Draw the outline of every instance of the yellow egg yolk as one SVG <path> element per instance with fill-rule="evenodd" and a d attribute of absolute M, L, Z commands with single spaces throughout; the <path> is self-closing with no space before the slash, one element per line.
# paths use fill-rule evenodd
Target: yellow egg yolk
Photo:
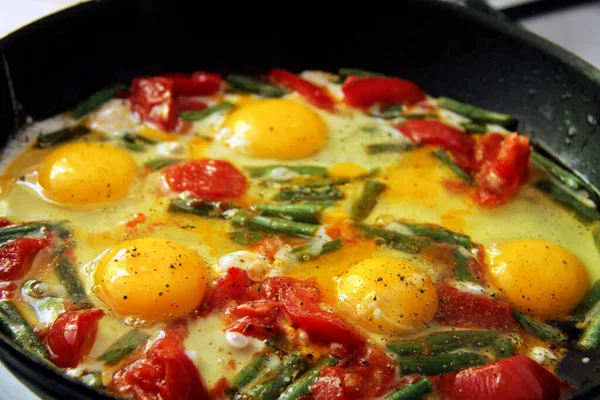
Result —
<path fill-rule="evenodd" d="M 324 122 L 313 110 L 306 106 L 289 100 L 279 99 L 268 99 L 253 102 L 238 108 L 230 114 L 225 123 L 231 132 L 225 141 L 229 146 L 244 155 L 260 158 L 270 158 L 287 160 L 304 158 L 314 154 L 323 148 L 327 140 L 327 128 Z"/>
<path fill-rule="evenodd" d="M 497 254 L 491 256 L 490 271 L 493 284 L 499 289 L 501 296 L 510 302 L 517 310 L 544 318 L 548 317 L 565 315 L 574 309 L 584 296 L 589 286 L 589 278 L 584 265 L 576 256 L 566 249 L 558 245 L 543 240 L 531 239 L 521 239 L 507 242 L 498 246 Z"/>
<path fill-rule="evenodd" d="M 205 296 L 210 279 L 206 265 L 197 253 L 183 245 L 166 239 L 150 238 L 142 238 L 126 242 L 108 251 L 101 259 L 95 273 L 95 282 L 98 289 L 97 293 L 99 298 L 106 303 L 118 314 L 124 317 L 133 316 L 148 321 L 164 321 L 188 315 L 200 306 Z"/>
<path fill-rule="evenodd" d="M 349 310 L 349 316 L 354 318 L 362 326 L 370 330 L 385 333 L 396 333 L 409 329 L 422 328 L 434 318 L 438 305 L 437 291 L 434 284 L 428 275 L 412 264 L 404 260 L 391 257 L 375 257 L 363 260 L 351 266 L 338 278 L 337 285 L 338 301 L 343 309 Z"/>
<path fill-rule="evenodd" d="M 99 204 L 106 203 L 121 199 L 126 196 L 130 185 L 134 181 L 136 172 L 136 165 L 131 156 L 119 148 L 99 143 L 78 142 L 59 147 L 48 155 L 44 160 L 39 170 L 38 181 L 46 196 L 50 199 L 61 203 L 76 204 Z"/>

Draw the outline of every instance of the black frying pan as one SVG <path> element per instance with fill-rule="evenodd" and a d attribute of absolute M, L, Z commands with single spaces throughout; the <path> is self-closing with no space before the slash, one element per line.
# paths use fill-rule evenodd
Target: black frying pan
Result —
<path fill-rule="evenodd" d="M 397 3 L 394 11 L 383 4 L 363 3 L 359 6 L 287 3 L 285 7 L 263 6 L 251 1 L 243 4 L 166 0 L 104 0 L 79 5 L 25 27 L 0 41 L 0 118 L 1 146 L 24 123 L 27 115 L 37 120 L 62 112 L 99 88 L 115 82 L 127 82 L 136 75 L 201 69 L 228 72 L 264 73 L 273 65 L 297 71 L 305 69 L 336 70 L 341 66 L 366 68 L 413 80 L 431 95 L 446 95 L 467 102 L 516 115 L 520 119 L 519 131 L 545 147 L 596 186 L 600 186 L 600 170 L 596 169 L 600 155 L 600 126 L 593 121 L 600 120 L 600 71 L 564 50 L 501 19 L 455 5 L 428 0 L 407 0 Z M 37 393 L 46 398 L 76 399 L 109 397 L 84 386 L 36 362 L 0 336 L 0 358 L 15 374 Z M 559 374 L 580 390 L 573 396 L 579 399 L 600 398 L 600 354 L 592 354 L 587 364 L 582 363 L 583 354 L 571 352 L 560 367 Z"/>

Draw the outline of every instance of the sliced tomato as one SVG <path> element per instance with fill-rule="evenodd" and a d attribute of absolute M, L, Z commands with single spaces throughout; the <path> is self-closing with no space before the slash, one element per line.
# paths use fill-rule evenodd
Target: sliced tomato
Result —
<path fill-rule="evenodd" d="M 448 284 L 438 284 L 437 289 L 439 301 L 438 310 L 435 319 L 439 324 L 458 327 L 470 327 L 511 331 L 516 330 L 517 326 L 512 314 L 511 306 L 506 302 L 499 300 L 491 299 L 483 295 L 477 295 L 461 291 L 458 289 Z"/>
<path fill-rule="evenodd" d="M 17 290 L 17 285 L 13 282 L 0 282 L 0 299 L 8 299 L 12 297 L 13 296 L 13 292 Z"/>
<path fill-rule="evenodd" d="M 147 122 L 155 126 L 159 129 L 170 132 L 174 129 L 177 123 L 177 116 L 174 104 L 174 85 L 172 80 L 164 77 L 141 77 L 133 80 L 130 91 L 130 98 L 132 110 L 139 115 L 143 122 Z"/>
<path fill-rule="evenodd" d="M 334 103 L 326 90 L 294 74 L 282 69 L 272 69 L 269 73 L 268 78 L 270 82 L 283 87 L 287 89 L 298 93 L 313 105 L 319 108 L 330 111 L 334 110 Z"/>
<path fill-rule="evenodd" d="M 29 238 L 21 238 L 7 244 L 0 249 L 0 280 L 7 281 L 20 278 L 29 270 L 32 261 L 36 254 L 46 246 L 47 242 L 44 240 Z"/>
<path fill-rule="evenodd" d="M 75 368 L 79 363 L 88 353 L 94 343 L 97 331 L 98 322 L 104 315 L 104 311 L 97 309 L 94 310 L 72 311 L 67 311 L 59 316 L 50 327 L 45 338 L 45 342 L 49 352 L 51 361 L 57 366 L 63 368 Z"/>
<path fill-rule="evenodd" d="M 530 152 L 530 144 L 528 138 L 514 133 L 505 137 L 494 158 L 484 159 L 477 181 L 478 188 L 474 198 L 479 205 L 486 206 L 496 206 L 504 203 L 514 196 L 520 185 L 524 183 L 527 178 Z"/>
<path fill-rule="evenodd" d="M 219 73 L 208 73 L 203 71 L 199 71 L 192 74 L 191 76 L 183 73 L 171 73 L 163 74 L 162 77 L 172 80 L 175 94 L 185 96 L 202 96 L 214 94 L 219 90 L 223 79 Z"/>
<path fill-rule="evenodd" d="M 557 400 L 567 393 L 570 389 L 569 385 L 531 359 L 525 356 L 513 356 L 488 365 L 466 369 L 456 373 L 447 374 L 441 377 L 437 385 L 438 390 L 449 400 L 493 400 L 516 399 L 541 400 Z"/>
<path fill-rule="evenodd" d="M 271 300 L 260 300 L 240 304 L 228 311 L 228 315 L 238 321 L 231 327 L 227 330 L 234 332 L 238 332 L 250 337 L 261 338 L 267 338 L 276 336 L 279 332 L 277 321 L 280 314 L 280 307 L 279 302 Z"/>
<path fill-rule="evenodd" d="M 369 77 L 360 79 L 347 79 L 342 86 L 342 90 L 344 94 L 344 100 L 347 105 L 354 107 L 364 108 L 376 104 L 384 105 L 401 104 L 412 104 L 424 100 L 425 96 L 421 89 L 413 82 L 397 78 L 385 77 Z"/>
<path fill-rule="evenodd" d="M 259 290 L 253 288 L 254 283 L 249 277 L 246 271 L 234 267 L 228 269 L 227 274 L 216 281 L 215 285 L 209 290 L 204 304 L 207 310 L 212 310 L 222 308 L 228 305 L 236 305 L 241 302 L 259 299 L 262 295 Z M 251 295 L 255 292 L 255 296 Z"/>
<path fill-rule="evenodd" d="M 0 218 L 0 228 L 1 228 L 12 225 L 13 223 L 10 221 L 6 219 L 2 218 Z"/>
<path fill-rule="evenodd" d="M 481 136 L 478 138 L 475 149 L 475 157 L 478 167 L 481 168 L 485 164 L 494 161 L 497 157 L 501 146 L 504 139 L 504 136 L 498 133 L 490 133 Z"/>
<path fill-rule="evenodd" d="M 175 100 L 175 107 L 178 113 L 185 111 L 199 111 L 207 108 L 207 104 L 203 101 L 187 97 L 178 96 Z"/>
<path fill-rule="evenodd" d="M 209 200 L 219 200 L 227 198 L 235 198 L 239 197 L 245 193 L 248 187 L 248 183 L 246 178 L 240 171 L 227 161 L 210 159 L 200 159 L 174 164 L 167 167 L 163 170 L 163 178 L 171 190 L 178 192 L 188 192 L 194 196 Z"/>
<path fill-rule="evenodd" d="M 438 145 L 451 153 L 456 163 L 468 171 L 475 169 L 475 157 L 474 152 L 476 143 L 474 138 L 468 134 L 453 127 L 438 121 L 422 119 L 424 120 L 410 120 L 396 127 L 401 133 L 409 138 L 416 143 L 424 143 Z"/>
<path fill-rule="evenodd" d="M 200 400 L 209 399 L 207 388 L 197 368 L 191 359 L 186 355 L 183 341 L 187 333 L 184 327 L 176 327 L 166 331 L 164 337 L 156 341 L 146 353 L 145 357 L 132 363 L 115 373 L 112 383 L 116 391 L 122 394 L 132 396 L 140 400 Z"/>

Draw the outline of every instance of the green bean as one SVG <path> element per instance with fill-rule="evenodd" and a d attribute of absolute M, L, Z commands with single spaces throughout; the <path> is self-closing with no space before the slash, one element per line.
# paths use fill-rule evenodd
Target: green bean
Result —
<path fill-rule="evenodd" d="M 386 347 L 387 350 L 399 356 L 416 355 L 423 354 L 425 349 L 423 343 L 416 341 L 399 341 L 397 342 L 392 342 L 387 344 Z"/>
<path fill-rule="evenodd" d="M 334 179 L 325 179 L 309 180 L 302 182 L 296 187 L 301 190 L 306 189 L 319 188 L 335 186 L 343 185 L 349 183 L 351 179 L 341 178 Z"/>
<path fill-rule="evenodd" d="M 547 341 L 552 341 L 561 342 L 566 340 L 568 338 L 561 331 L 545 323 L 538 321 L 533 318 L 528 316 L 521 312 L 514 310 L 513 314 L 515 318 L 521 325 L 526 332 L 532 335 L 540 338 Z"/>
<path fill-rule="evenodd" d="M 366 146 L 366 150 L 367 154 L 371 155 L 385 153 L 403 153 L 411 150 L 415 147 L 412 144 L 407 142 L 408 143 L 378 143 L 370 144 Z"/>
<path fill-rule="evenodd" d="M 362 224 L 358 224 L 357 227 L 367 238 L 380 239 L 384 241 L 388 247 L 401 251 L 414 254 L 420 253 L 422 250 L 431 245 L 431 241 L 426 238 L 414 235 L 410 235 L 379 227 Z"/>
<path fill-rule="evenodd" d="M 589 310 L 590 311 L 600 300 L 600 280 L 597 280 L 588 291 L 583 299 L 572 314 L 575 319 L 582 321 Z"/>
<path fill-rule="evenodd" d="M 179 118 L 186 121 L 199 121 L 215 113 L 224 111 L 234 107 L 234 104 L 226 102 L 202 110 L 192 111 L 185 111 L 178 114 Z"/>
<path fill-rule="evenodd" d="M 288 93 L 287 91 L 279 87 L 246 76 L 231 74 L 226 77 L 226 82 L 239 91 L 249 92 L 268 97 L 280 97 Z"/>
<path fill-rule="evenodd" d="M 68 221 L 59 221 L 57 222 L 36 222 L 5 226 L 7 227 L 0 228 L 0 245 L 4 245 L 11 241 L 25 237 L 30 234 L 36 233 L 42 230 L 46 229 L 54 231 L 59 238 L 67 238 L 71 233 L 65 228 L 62 226 Z"/>
<path fill-rule="evenodd" d="M 371 212 L 376 205 L 378 197 L 386 190 L 387 186 L 380 182 L 372 180 L 367 180 L 364 184 L 362 193 L 358 199 L 354 203 L 352 207 L 352 216 L 357 220 L 362 220 L 369 216 Z"/>
<path fill-rule="evenodd" d="M 37 337 L 33 330 L 13 303 L 9 300 L 0 300 L 0 329 L 12 339 L 22 349 L 36 357 L 43 359 L 47 356 L 46 350 L 44 346 Z"/>
<path fill-rule="evenodd" d="M 82 283 L 69 257 L 63 254 L 60 254 L 55 262 L 55 267 L 59 280 L 66 290 L 69 296 L 74 303 L 82 307 L 90 307 L 92 304 L 87 297 L 87 295 Z"/>
<path fill-rule="evenodd" d="M 287 165 L 272 165 L 268 166 L 246 167 L 247 171 L 249 172 L 251 177 L 256 178 L 264 177 L 272 173 L 276 169 L 286 169 L 295 173 L 299 175 L 310 175 L 326 177 L 328 174 L 327 168 L 318 166 L 302 165 L 291 166 Z"/>
<path fill-rule="evenodd" d="M 417 382 L 403 387 L 399 389 L 393 393 L 385 397 L 384 400 L 417 400 L 422 398 L 422 396 L 432 391 L 433 387 L 429 381 L 424 377 Z"/>
<path fill-rule="evenodd" d="M 169 158 L 156 158 L 158 159 L 153 159 L 148 161 L 144 163 L 144 165 L 152 170 L 156 171 L 166 167 L 168 166 L 185 160 L 181 159 Z"/>
<path fill-rule="evenodd" d="M 472 243 L 469 236 L 448 230 L 439 225 L 429 224 L 421 224 L 398 221 L 396 222 L 407 228 L 415 235 L 427 237 L 435 241 L 444 243 L 453 244 L 464 247 L 466 249 L 472 249 Z"/>
<path fill-rule="evenodd" d="M 110 366 L 115 365 L 121 361 L 125 357 L 141 346 L 148 339 L 150 335 L 144 332 L 133 329 L 123 335 L 107 348 L 103 354 L 99 358 L 100 361 L 104 361 L 106 365 Z"/>
<path fill-rule="evenodd" d="M 383 74 L 366 70 L 362 69 L 354 68 L 341 68 L 338 70 L 338 74 L 342 76 L 349 76 L 370 77 L 386 77 Z"/>
<path fill-rule="evenodd" d="M 267 233 L 259 230 L 246 229 L 246 230 L 233 231 L 229 232 L 229 236 L 231 240 L 239 244 L 244 245 L 251 245 L 255 243 L 259 242 L 267 237 L 272 236 Z"/>
<path fill-rule="evenodd" d="M 500 337 L 495 340 L 490 345 L 491 349 L 494 354 L 496 360 L 501 360 L 499 359 L 510 357 L 514 355 L 514 350 L 512 342 L 509 338 Z"/>
<path fill-rule="evenodd" d="M 462 248 L 453 248 L 453 254 L 455 262 L 455 267 L 456 281 L 478 282 L 470 266 L 473 259 L 471 255 Z"/>
<path fill-rule="evenodd" d="M 413 356 L 399 357 L 398 360 L 403 375 L 415 374 L 432 375 L 436 375 L 454 371 L 458 371 L 462 369 L 485 364 L 485 359 L 480 355 L 476 353 L 464 352 L 452 353 L 429 356 Z"/>
<path fill-rule="evenodd" d="M 465 122 L 467 123 L 461 123 L 461 125 L 465 130 L 468 133 L 486 133 L 488 129 L 484 126 L 475 123 L 469 122 Z"/>
<path fill-rule="evenodd" d="M 71 109 L 71 113 L 75 119 L 79 119 L 90 113 L 105 103 L 109 100 L 115 97 L 116 93 L 120 91 L 125 91 L 129 88 L 123 85 L 114 85 L 109 87 L 105 88 L 94 93 L 86 99 Z"/>
<path fill-rule="evenodd" d="M 277 196 L 277 200 L 282 201 L 300 202 L 305 201 L 311 202 L 328 201 L 333 201 L 343 199 L 344 195 L 340 189 L 333 187 L 326 187 L 316 188 L 309 187 L 305 188 L 300 188 L 297 190 L 282 189 Z"/>
<path fill-rule="evenodd" d="M 552 181 L 548 180 L 543 180 L 535 183 L 535 186 L 541 191 L 549 196 L 553 200 L 567 208 L 575 212 L 576 216 L 583 221 L 588 223 L 600 219 L 600 214 L 594 209 L 583 204 L 573 195 Z"/>
<path fill-rule="evenodd" d="M 296 247 L 291 250 L 291 255 L 298 261 L 307 261 L 316 258 L 321 255 L 327 254 L 338 250 L 342 248 L 343 244 L 341 240 L 334 240 L 325 243 L 321 246 L 317 246 L 317 245 L 313 243 Z"/>
<path fill-rule="evenodd" d="M 252 398 L 259 400 L 272 400 L 277 399 L 280 394 L 305 370 L 307 366 L 306 362 L 300 353 L 292 353 L 283 359 L 279 367 L 271 371 L 267 374 L 266 379 L 254 387 L 248 390 L 247 394 Z"/>
<path fill-rule="evenodd" d="M 500 125 L 509 129 L 514 128 L 518 122 L 516 118 L 510 115 L 490 111 L 468 104 L 464 103 L 445 97 L 440 97 L 437 102 L 437 105 L 442 108 L 452 111 L 465 116 L 479 123 L 490 123 Z"/>
<path fill-rule="evenodd" d="M 333 356 L 329 356 L 310 369 L 301 376 L 293 383 L 279 396 L 278 400 L 296 400 L 299 398 L 310 394 L 310 387 L 318 380 L 321 369 L 327 366 L 335 366 L 339 361 L 339 359 Z"/>
<path fill-rule="evenodd" d="M 271 356 L 273 355 L 266 353 L 260 353 L 252 359 L 250 363 L 243 368 L 234 379 L 228 392 L 229 397 L 232 399 L 238 398 L 238 392 L 243 392 L 246 387 L 263 375 L 268 371 L 268 364 Z M 243 395 L 239 397 L 244 398 Z"/>
<path fill-rule="evenodd" d="M 389 119 L 393 119 L 403 117 L 403 105 L 395 105 L 382 109 L 371 109 L 371 115 L 378 118 Z"/>
<path fill-rule="evenodd" d="M 596 351 L 600 346 L 600 311 L 598 311 L 592 317 L 580 338 L 577 343 L 577 347 L 581 350 L 589 352 Z"/>
<path fill-rule="evenodd" d="M 428 345 L 432 354 L 445 353 L 457 349 L 463 349 L 475 347 L 481 347 L 491 344 L 498 336 L 497 332 L 481 330 L 456 330 L 454 331 L 450 331 L 434 333 L 426 337 L 425 341 Z"/>
<path fill-rule="evenodd" d="M 460 167 L 450 159 L 446 152 L 441 149 L 437 149 L 431 153 L 437 158 L 445 165 L 451 169 L 459 178 L 470 185 L 474 185 L 474 181 L 472 177 Z"/>
<path fill-rule="evenodd" d="M 212 202 L 199 199 L 175 199 L 170 202 L 168 211 L 175 213 L 185 213 L 205 217 L 211 217 L 222 218 L 224 217 L 223 213 L 228 210 L 239 208 L 236 206 L 221 202 Z"/>
<path fill-rule="evenodd" d="M 39 135 L 36 142 L 35 147 L 40 148 L 46 148 L 71 140 L 84 135 L 91 131 L 86 126 L 78 125 L 74 127 L 68 127 L 51 133 L 43 134 Z"/>
<path fill-rule="evenodd" d="M 411 114 L 403 113 L 402 112 L 401 117 L 408 120 L 423 119 L 439 119 L 438 115 L 429 113 L 419 114 Z"/>
<path fill-rule="evenodd" d="M 262 229 L 266 231 L 288 234 L 288 235 L 311 236 L 315 235 L 320 226 L 318 225 L 301 222 L 297 222 L 275 217 L 271 217 L 253 214 L 247 211 L 240 211 L 232 217 L 232 221 L 235 226 L 242 227 L 248 227 Z"/>
<path fill-rule="evenodd" d="M 327 206 L 323 204 L 303 203 L 299 204 L 257 204 L 253 206 L 264 215 L 273 216 L 284 218 L 290 218 L 295 221 L 313 223 L 319 223 L 319 219 L 321 214 L 326 207 Z"/>

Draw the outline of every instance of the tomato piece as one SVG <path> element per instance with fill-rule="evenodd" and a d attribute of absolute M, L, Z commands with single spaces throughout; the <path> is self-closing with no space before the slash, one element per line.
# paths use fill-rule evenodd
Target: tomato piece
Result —
<path fill-rule="evenodd" d="M 368 107 L 375 104 L 385 105 L 400 104 L 410 104 L 425 100 L 425 96 L 421 89 L 411 81 L 388 77 L 369 77 L 360 79 L 347 79 L 342 86 L 342 90 L 344 94 L 344 100 L 347 105 L 361 108 Z"/>
<path fill-rule="evenodd" d="M 448 284 L 439 284 L 437 287 L 439 301 L 438 310 L 435 318 L 440 324 L 461 327 L 471 327 L 512 331 L 517 329 L 516 323 L 513 317 L 510 305 L 505 301 L 490 299 L 485 296 L 464 292 Z"/>
<path fill-rule="evenodd" d="M 159 129 L 166 131 L 171 131 L 175 128 L 177 121 L 177 116 L 174 104 L 174 85 L 172 80 L 164 77 L 142 77 L 133 79 L 130 91 L 130 98 L 132 110 L 139 115 L 142 121 L 154 125 Z"/>
<path fill-rule="evenodd" d="M 175 98 L 175 107 L 178 113 L 185 111 L 199 111 L 207 108 L 207 104 L 205 102 L 191 98 L 187 97 L 179 97 L 181 96 Z"/>
<path fill-rule="evenodd" d="M 268 77 L 269 81 L 277 85 L 279 85 L 287 89 L 298 93 L 313 105 L 319 108 L 330 111 L 334 110 L 334 105 L 333 101 L 326 90 L 304 79 L 299 76 L 282 69 L 272 69 L 269 73 Z"/>
<path fill-rule="evenodd" d="M 145 358 L 135 361 L 117 372 L 113 377 L 113 385 L 119 393 L 135 396 L 136 399 L 143 400 L 154 399 L 159 400 L 185 400 L 190 399 L 203 400 L 209 398 L 206 386 L 197 368 L 191 359 L 186 355 L 183 341 L 186 334 L 184 327 L 166 330 L 164 337 L 156 341 L 146 353 Z"/>
<path fill-rule="evenodd" d="M 504 139 L 504 136 L 498 133 L 490 133 L 482 136 L 478 140 L 475 149 L 475 157 L 478 167 L 480 168 L 486 163 L 491 162 L 497 158 L 501 146 Z"/>
<path fill-rule="evenodd" d="M 2 218 L 0 218 L 0 228 L 1 228 L 12 225 L 13 223 L 10 221 L 6 219 Z"/>
<path fill-rule="evenodd" d="M 468 134 L 453 127 L 438 121 L 432 120 L 410 120 L 396 127 L 402 134 L 408 137 L 416 143 L 424 143 L 438 145 L 451 153 L 456 163 L 463 168 L 471 172 L 475 167 L 475 157 L 474 153 L 475 147 L 475 141 L 473 137 Z"/>
<path fill-rule="evenodd" d="M 315 400 L 346 400 L 344 393 L 344 381 L 343 370 L 333 367 L 324 367 L 321 371 L 321 376 L 309 389 Z"/>
<path fill-rule="evenodd" d="M 21 238 L 7 244 L 0 249 L 0 280 L 6 281 L 20 278 L 27 272 L 36 254 L 46 246 L 47 242 L 43 240 L 30 238 Z"/>
<path fill-rule="evenodd" d="M 17 286 L 15 283 L 11 282 L 0 282 L 0 299 L 8 299 L 12 297 L 13 296 L 13 292 L 17 290 Z"/>
<path fill-rule="evenodd" d="M 88 353 L 94 343 L 97 331 L 98 322 L 104 315 L 104 311 L 99 309 L 94 310 L 72 311 L 65 312 L 58 317 L 49 328 L 45 338 L 45 342 L 49 352 L 51 361 L 57 366 L 61 368 L 75 368 L 79 363 Z"/>
<path fill-rule="evenodd" d="M 248 301 L 252 299 L 251 295 L 253 282 L 249 277 L 246 271 L 234 267 L 228 269 L 227 274 L 216 281 L 215 285 L 209 290 L 205 303 L 206 310 L 212 310 L 217 308 L 221 308 L 232 303 L 236 304 L 240 302 Z M 257 299 L 261 294 L 257 293 Z M 258 290 L 253 291 L 258 292 Z"/>
<path fill-rule="evenodd" d="M 449 400 L 502 400 L 506 399 L 553 400 L 558 399 L 567 393 L 570 389 L 569 385 L 531 359 L 525 356 L 513 356 L 488 365 L 466 369 L 456 373 L 446 374 L 442 376 L 437 385 L 438 390 Z"/>
<path fill-rule="evenodd" d="M 486 206 L 496 206 L 504 203 L 514 196 L 520 185 L 524 183 L 527 178 L 530 152 L 530 144 L 528 138 L 514 133 L 504 138 L 497 152 L 496 157 L 484 161 L 477 179 L 478 188 L 474 198 L 479 205 Z"/>
<path fill-rule="evenodd" d="M 276 336 L 279 332 L 277 322 L 280 312 L 279 302 L 270 300 L 260 300 L 241 304 L 227 312 L 230 316 L 237 320 L 236 324 L 228 329 L 229 331 L 238 332 L 248 336 L 259 338 L 266 338 Z"/>
<path fill-rule="evenodd" d="M 217 92 L 220 88 L 222 81 L 221 75 L 217 73 L 210 73 L 199 71 L 190 75 L 182 73 L 171 73 L 163 74 L 162 77 L 169 79 L 173 82 L 173 87 L 175 95 L 190 96 L 200 96 L 211 95 Z"/>
<path fill-rule="evenodd" d="M 239 197 L 245 193 L 248 187 L 247 179 L 240 171 L 227 161 L 210 159 L 202 159 L 174 164 L 167 167 L 163 170 L 163 178 L 171 190 L 178 192 L 188 192 L 195 196 L 209 200 L 220 200 L 226 198 L 235 198 Z"/>

